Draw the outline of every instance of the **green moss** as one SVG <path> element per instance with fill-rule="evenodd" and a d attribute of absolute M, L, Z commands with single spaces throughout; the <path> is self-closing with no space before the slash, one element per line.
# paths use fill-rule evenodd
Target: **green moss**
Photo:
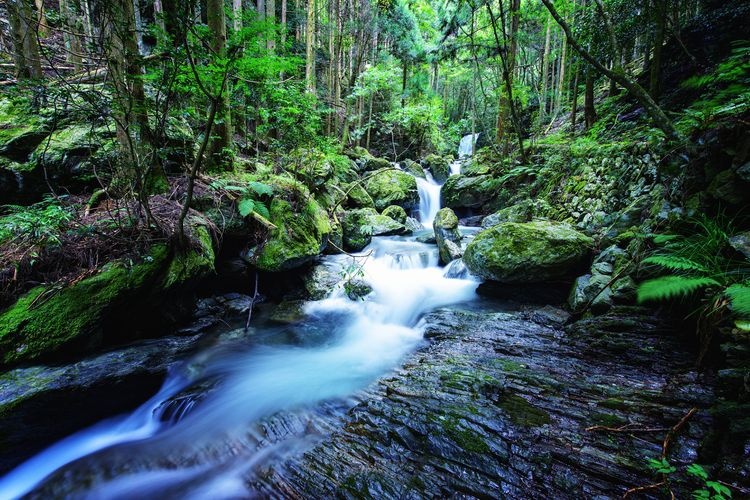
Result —
<path fill-rule="evenodd" d="M 527 366 L 516 361 L 508 359 L 494 359 L 493 363 L 501 368 L 505 372 L 519 372 L 528 369 Z"/>
<path fill-rule="evenodd" d="M 157 278 L 169 255 L 166 245 L 156 245 L 142 262 L 131 266 L 119 261 L 106 265 L 98 274 L 63 289 L 40 286 L 33 289 L 21 298 L 12 306 L 0 314 L 0 346 L 2 350 L 2 363 L 6 364 L 32 360 L 94 333 L 98 327 L 104 314 L 116 304 L 122 302 L 129 294 L 146 286 Z"/>
<path fill-rule="evenodd" d="M 365 185 L 366 190 L 373 200 L 377 210 L 380 211 L 391 205 L 397 205 L 409 211 L 418 206 L 419 201 L 419 197 L 415 178 L 404 172 L 391 170 L 377 174 L 370 178 Z"/>
<path fill-rule="evenodd" d="M 505 394 L 498 404 L 505 412 L 513 423 L 525 427 L 538 427 L 551 423 L 550 415 L 545 411 L 530 404 L 527 400 L 520 396 L 513 394 Z"/>
<path fill-rule="evenodd" d="M 382 215 L 390 218 L 403 225 L 406 221 L 407 216 L 406 211 L 401 207 L 396 205 L 392 205 L 387 207 L 383 210 Z"/>
<path fill-rule="evenodd" d="M 627 420 L 612 414 L 599 412 L 597 412 L 592 415 L 592 420 L 595 424 L 610 427 L 618 427 L 627 424 Z"/>
<path fill-rule="evenodd" d="M 269 238 L 256 257 L 255 265 L 258 269 L 275 272 L 295 268 L 311 260 L 320 254 L 324 248 L 331 230 L 331 226 L 326 213 L 313 198 L 309 198 L 300 211 L 296 212 L 288 201 L 277 197 L 272 200 L 270 206 L 270 220 L 276 225 L 276 229 L 272 230 Z"/>
<path fill-rule="evenodd" d="M 481 454 L 488 453 L 490 449 L 486 442 L 479 434 L 462 424 L 461 420 L 456 415 L 448 415 L 443 417 L 439 417 L 443 430 L 448 437 L 460 447 L 466 451 Z"/>
<path fill-rule="evenodd" d="M 192 228 L 193 236 L 199 248 L 176 252 L 170 263 L 163 283 L 161 288 L 168 289 L 183 284 L 193 279 L 201 277 L 214 271 L 214 261 L 215 257 L 213 247 L 213 243 L 211 235 L 207 228 L 202 225 L 194 225 Z"/>
<path fill-rule="evenodd" d="M 597 403 L 597 405 L 605 408 L 617 410 L 627 410 L 628 406 L 626 402 L 620 398 L 616 398 L 612 397 L 613 398 L 608 398 L 604 400 Z"/>

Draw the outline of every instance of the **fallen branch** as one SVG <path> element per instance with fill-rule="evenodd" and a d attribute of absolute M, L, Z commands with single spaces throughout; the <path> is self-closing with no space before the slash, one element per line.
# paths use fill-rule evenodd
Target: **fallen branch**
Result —
<path fill-rule="evenodd" d="M 247 332 L 251 319 L 254 305 L 257 299 L 258 295 L 258 274 L 256 270 L 255 277 L 255 283 L 254 294 L 250 302 L 248 311 L 248 315 L 244 331 Z"/>
<path fill-rule="evenodd" d="M 634 424 L 628 424 L 618 427 L 610 427 L 598 425 L 586 428 L 585 430 L 589 432 L 600 432 L 623 433 L 632 433 L 637 432 L 641 433 L 662 432 L 668 431 L 672 428 L 666 427 L 644 428 L 631 427 Z"/>

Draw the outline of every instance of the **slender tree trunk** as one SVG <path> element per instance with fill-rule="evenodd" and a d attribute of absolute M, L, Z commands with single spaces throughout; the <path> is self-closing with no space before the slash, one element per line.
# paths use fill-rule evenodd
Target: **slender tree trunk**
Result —
<path fill-rule="evenodd" d="M 49 25 L 48 25 L 45 13 L 44 0 L 34 0 L 35 5 L 37 14 L 37 20 L 38 32 L 40 37 L 46 37 L 49 33 Z"/>
<path fill-rule="evenodd" d="M 217 166 L 221 165 L 227 166 L 227 156 L 224 151 L 232 146 L 232 130 L 230 108 L 230 92 L 223 92 L 218 98 L 220 102 L 217 104 L 216 115 L 215 132 L 210 151 L 213 165 Z M 223 0 L 207 0 L 206 4 L 207 20 L 208 27 L 211 34 L 211 48 L 217 56 L 222 58 L 226 56 L 227 43 L 226 21 Z"/>
<path fill-rule="evenodd" d="M 571 111 L 571 131 L 574 136 L 576 132 L 577 122 L 578 100 L 579 75 L 580 73 L 579 63 L 576 66 L 575 74 L 573 82 L 573 89 Z"/>
<path fill-rule="evenodd" d="M 548 74 L 550 50 L 551 32 L 551 19 L 547 15 L 547 21 L 545 41 L 541 73 L 542 83 L 540 98 L 539 121 L 541 124 L 547 111 L 547 99 L 549 74 Z"/>
<path fill-rule="evenodd" d="M 316 93 L 315 56 L 315 51 L 314 42 L 315 36 L 316 4 L 316 0 L 307 0 L 307 21 L 305 29 L 306 43 L 306 72 L 305 74 L 307 90 L 311 93 Z"/>
<path fill-rule="evenodd" d="M 281 39 L 282 51 L 286 50 L 287 23 L 287 0 L 281 0 L 281 20 L 280 18 L 281 26 Z"/>
<path fill-rule="evenodd" d="M 665 31 L 665 26 L 667 11 L 666 0 L 654 0 L 654 6 L 653 10 L 655 25 L 653 51 L 653 56 L 651 61 L 650 70 L 649 92 L 653 99 L 658 99 L 660 92 L 660 86 L 662 58 L 662 48 L 664 43 Z"/>
<path fill-rule="evenodd" d="M 594 84 L 593 69 L 587 65 L 585 81 L 584 110 L 584 114 L 585 128 L 588 130 L 596 122 L 597 118 L 594 102 Z"/>
<path fill-rule="evenodd" d="M 275 23 L 276 21 L 276 4 L 275 0 L 266 0 L 266 18 L 268 22 Z M 267 40 L 267 47 L 268 51 L 272 53 L 275 51 L 276 46 L 275 29 Z"/>
<path fill-rule="evenodd" d="M 34 12 L 34 7 L 29 0 L 8 0 L 7 6 L 14 45 L 14 56 L 16 68 L 16 78 L 21 79 L 41 79 L 43 75 L 41 64 L 40 51 L 37 34 L 37 18 Z"/>

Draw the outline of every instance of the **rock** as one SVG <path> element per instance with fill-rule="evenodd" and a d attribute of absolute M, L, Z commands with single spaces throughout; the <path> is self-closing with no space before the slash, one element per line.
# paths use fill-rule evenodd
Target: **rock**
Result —
<path fill-rule="evenodd" d="M 423 168 L 417 163 L 409 159 L 405 159 L 401 164 L 401 168 L 406 172 L 416 177 L 423 178 L 427 178 Z"/>
<path fill-rule="evenodd" d="M 30 155 L 48 134 L 45 126 L 39 115 L 30 111 L 26 106 L 3 99 L 0 103 L 0 154 L 14 161 L 22 163 L 28 161 Z"/>
<path fill-rule="evenodd" d="M 637 293 L 637 285 L 631 276 L 625 276 L 615 281 L 611 286 L 611 295 L 613 300 L 620 303 L 631 303 L 635 301 Z"/>
<path fill-rule="evenodd" d="M 522 202 L 502 209 L 482 219 L 481 227 L 486 228 L 505 222 L 527 222 L 531 220 L 533 215 L 533 204 L 531 200 L 526 200 Z"/>
<path fill-rule="evenodd" d="M 415 179 L 414 177 L 404 172 L 398 171 L 387 171 L 375 175 L 366 182 L 365 189 L 374 201 L 375 208 L 380 211 L 391 205 L 397 205 L 410 212 L 418 206 L 419 202 L 419 196 Z"/>
<path fill-rule="evenodd" d="M 392 163 L 384 158 L 370 157 L 366 159 L 364 165 L 364 169 L 366 172 L 370 172 L 382 169 L 392 168 Z"/>
<path fill-rule="evenodd" d="M 372 198 L 360 183 L 353 183 L 344 186 L 344 192 L 348 191 L 347 199 L 344 204 L 347 208 L 370 208 L 375 206 Z"/>
<path fill-rule="evenodd" d="M 38 286 L 19 298 L 16 303 L 0 313 L 0 366 L 47 359 L 53 354 L 87 351 L 113 340 L 109 337 L 121 335 L 136 335 L 138 326 L 150 320 L 152 312 L 175 297 L 169 295 L 213 271 L 214 256 L 210 236 L 204 226 L 194 230 L 200 249 L 176 253 L 163 244 L 155 245 L 141 261 L 133 264 L 128 260 L 110 262 L 94 275 L 62 288 Z M 127 331 L 122 333 L 121 325 L 127 325 Z"/>
<path fill-rule="evenodd" d="M 416 233 L 423 230 L 422 224 L 417 220 L 411 217 L 407 217 L 404 224 L 407 231 L 412 233 Z"/>
<path fill-rule="evenodd" d="M 594 262 L 592 265 L 592 272 L 600 274 L 611 275 L 613 271 L 613 264 L 606 262 Z"/>
<path fill-rule="evenodd" d="M 741 182 L 732 170 L 728 169 L 717 174 L 708 187 L 707 192 L 719 200 L 732 204 L 741 204 L 747 201 L 747 186 L 740 186 Z"/>
<path fill-rule="evenodd" d="M 249 255 L 250 260 L 259 270 L 275 272 L 293 269 L 310 262 L 318 256 L 325 249 L 331 228 L 327 213 L 301 186 L 289 185 L 284 189 L 297 190 L 296 197 L 302 201 L 295 211 L 289 201 L 280 197 L 274 197 L 270 203 L 270 221 L 277 227 L 271 231 L 266 243 Z"/>
<path fill-rule="evenodd" d="M 343 237 L 343 230 L 342 226 L 339 222 L 335 222 L 331 221 L 331 231 L 328 236 L 327 240 L 328 242 L 325 248 L 324 253 L 331 255 L 338 254 L 342 253 L 342 249 L 344 248 Z"/>
<path fill-rule="evenodd" d="M 431 154 L 424 158 L 424 165 L 431 173 L 434 180 L 438 183 L 444 183 L 450 175 L 450 166 L 452 159 L 448 157 L 440 156 L 435 154 Z"/>
<path fill-rule="evenodd" d="M 343 277 L 340 269 L 336 269 L 332 266 L 322 263 L 312 267 L 309 271 L 306 272 L 302 279 L 309 298 L 313 300 L 320 300 L 328 296 L 332 290 L 336 287 Z"/>
<path fill-rule="evenodd" d="M 471 177 L 463 175 L 450 176 L 441 190 L 441 199 L 443 207 L 455 208 L 468 208 L 477 209 L 483 207 L 496 196 L 499 186 L 499 182 L 490 175 L 475 176 Z"/>
<path fill-rule="evenodd" d="M 745 231 L 734 236 L 729 239 L 730 246 L 735 250 L 745 256 L 746 259 L 750 260 L 750 231 Z"/>
<path fill-rule="evenodd" d="M 603 274 L 596 273 L 580 276 L 574 281 L 568 301 L 568 304 L 573 311 L 581 312 L 583 308 L 588 307 L 594 312 L 602 312 L 607 310 L 612 304 L 611 289 L 607 286 L 611 278 Z"/>
<path fill-rule="evenodd" d="M 364 280 L 355 278 L 348 281 L 344 283 L 344 288 L 348 298 L 355 301 L 358 300 L 362 300 L 369 294 L 373 291 L 372 287 L 366 282 Z"/>
<path fill-rule="evenodd" d="M 368 223 L 368 218 L 369 214 L 366 209 L 360 209 L 347 212 L 342 221 L 343 237 L 344 249 L 351 251 L 359 251 L 366 247 L 371 241 L 373 233 L 372 228 Z"/>
<path fill-rule="evenodd" d="M 401 207 L 397 205 L 391 205 L 382 211 L 382 215 L 390 218 L 401 224 L 405 224 L 407 217 L 406 211 Z"/>
<path fill-rule="evenodd" d="M 456 259 L 461 257 L 462 252 L 460 246 L 461 235 L 458 229 L 458 219 L 455 213 L 449 208 L 444 208 L 439 210 L 433 222 L 433 228 L 437 245 L 439 250 L 440 260 L 443 264 L 447 264 Z"/>
<path fill-rule="evenodd" d="M 594 240 L 577 231 L 567 224 L 541 220 L 527 223 L 503 223 L 479 232 L 467 247 L 464 256 L 464 261 L 473 274 L 486 279 L 506 283 L 529 283 L 550 281 L 563 277 L 582 264 L 590 252 Z"/>
<path fill-rule="evenodd" d="M 114 415 L 131 411 L 158 391 L 172 362 L 190 352 L 197 344 L 198 336 L 183 336 L 144 341 L 77 361 L 72 364 L 58 364 L 51 366 L 36 366 L 13 369 L 0 376 L 0 428 L 2 432 L 4 452 L 0 461 L 0 470 L 7 471 L 29 457 L 62 438 Z M 86 408 L 86 411 L 71 411 L 71 408 Z"/>
<path fill-rule="evenodd" d="M 738 168 L 735 172 L 738 178 L 739 177 L 742 181 L 746 182 L 750 182 L 750 162 L 748 162 Z"/>
<path fill-rule="evenodd" d="M 426 233 L 416 237 L 416 241 L 426 244 L 436 244 L 436 239 L 434 233 Z"/>
<path fill-rule="evenodd" d="M 305 302 L 300 300 L 294 300 L 292 301 L 284 301 L 280 303 L 274 308 L 269 317 L 270 320 L 282 324 L 295 324 L 301 322 L 306 316 L 304 309 Z"/>

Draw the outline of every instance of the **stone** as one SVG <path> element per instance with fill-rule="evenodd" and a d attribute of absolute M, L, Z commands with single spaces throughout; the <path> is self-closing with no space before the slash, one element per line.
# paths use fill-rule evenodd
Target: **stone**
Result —
<path fill-rule="evenodd" d="M 417 163 L 409 159 L 405 159 L 401 164 L 401 168 L 406 172 L 416 177 L 423 178 L 427 178 L 424 169 Z"/>
<path fill-rule="evenodd" d="M 583 312 L 583 308 L 588 307 L 594 312 L 602 312 L 607 310 L 612 304 L 611 289 L 607 286 L 611 277 L 601 274 L 596 273 L 594 274 L 587 274 L 576 278 L 572 287 L 568 300 L 568 304 L 572 311 Z"/>
<path fill-rule="evenodd" d="M 364 280 L 355 278 L 348 281 L 344 283 L 344 287 L 347 297 L 351 300 L 355 301 L 362 300 L 373 291 L 372 287 Z"/>
<path fill-rule="evenodd" d="M 707 192 L 719 200 L 724 201 L 728 203 L 737 205 L 747 201 L 748 194 L 747 187 L 741 186 L 738 178 L 732 170 L 728 169 L 722 171 L 716 175 L 707 188 Z"/>
<path fill-rule="evenodd" d="M 527 283 L 544 282 L 561 278 L 578 268 L 589 256 L 593 242 L 591 238 L 577 231 L 567 224 L 543 220 L 537 220 L 526 223 L 503 223 L 479 232 L 468 245 L 463 257 L 466 264 L 473 274 L 482 278 L 503 283 Z"/>
<path fill-rule="evenodd" d="M 387 216 L 378 214 L 374 209 L 365 208 L 347 212 L 344 217 L 342 222 L 343 234 L 343 241 L 346 249 L 353 251 L 360 251 L 370 243 L 372 236 L 379 235 L 387 235 L 402 234 L 406 232 L 406 227 Z"/>
<path fill-rule="evenodd" d="M 374 205 L 377 210 L 381 211 L 391 205 L 398 205 L 408 212 L 414 210 L 419 204 L 419 196 L 415 178 L 407 173 L 393 170 L 379 173 L 375 175 L 366 181 L 365 188 L 368 193 L 374 201 Z"/>
<path fill-rule="evenodd" d="M 416 233 L 424 229 L 421 223 L 416 219 L 411 217 L 407 217 L 404 224 L 408 232 Z"/>
<path fill-rule="evenodd" d="M 390 218 L 401 224 L 405 224 L 407 217 L 406 211 L 401 207 L 397 205 L 391 205 L 382 211 L 382 215 Z"/>
<path fill-rule="evenodd" d="M 451 208 L 444 208 L 439 210 L 433 222 L 433 228 L 438 249 L 441 263 L 447 264 L 456 259 L 461 257 L 462 252 L 460 245 L 461 235 L 458 229 L 458 218 Z"/>
<path fill-rule="evenodd" d="M 446 157 L 434 154 L 431 154 L 424 158 L 424 165 L 430 172 L 434 180 L 438 183 L 444 183 L 450 175 L 450 167 L 452 160 L 450 157 Z"/>
<path fill-rule="evenodd" d="M 344 191 L 348 192 L 347 197 L 343 205 L 348 208 L 370 208 L 375 206 L 372 198 L 360 183 L 353 183 L 344 187 Z"/>
<path fill-rule="evenodd" d="M 746 259 L 750 260 L 750 231 L 747 231 L 737 234 L 729 239 L 729 243 L 732 248 L 738 252 L 745 256 Z"/>
<path fill-rule="evenodd" d="M 307 296 L 313 300 L 320 300 L 328 296 L 331 291 L 335 288 L 342 279 L 341 270 L 335 269 L 331 266 L 322 263 L 314 266 L 304 274 L 303 278 L 304 287 L 307 292 Z"/>
<path fill-rule="evenodd" d="M 458 175 L 448 178 L 441 191 L 441 198 L 442 206 L 452 208 L 466 208 L 477 209 L 481 208 L 496 196 L 500 185 L 498 180 L 489 175 L 472 176 Z"/>
<path fill-rule="evenodd" d="M 738 168 L 735 172 L 738 178 L 745 182 L 750 182 L 750 162 L 748 162 Z"/>
<path fill-rule="evenodd" d="M 364 172 L 370 172 L 378 170 L 383 169 L 391 168 L 393 166 L 390 161 L 384 158 L 370 157 L 365 160 L 364 167 Z"/>
<path fill-rule="evenodd" d="M 481 227 L 486 228 L 505 222 L 527 222 L 531 220 L 533 215 L 533 205 L 531 200 L 526 200 L 522 202 L 502 209 L 482 219 Z"/>

